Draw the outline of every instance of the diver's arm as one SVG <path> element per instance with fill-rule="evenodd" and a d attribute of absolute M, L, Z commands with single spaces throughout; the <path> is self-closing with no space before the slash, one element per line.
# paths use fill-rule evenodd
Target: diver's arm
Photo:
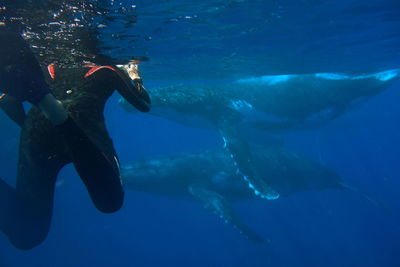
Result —
<path fill-rule="evenodd" d="M 57 100 L 51 93 L 45 95 L 41 101 L 36 104 L 49 120 L 55 125 L 59 125 L 67 120 L 68 116 L 65 110 L 60 101 Z M 26 115 L 22 102 L 9 95 L 4 94 L 0 96 L 0 107 L 8 116 L 11 119 L 21 127 L 23 125 Z"/>
<path fill-rule="evenodd" d="M 144 86 L 138 70 L 138 62 L 132 62 L 125 65 L 116 65 L 123 72 L 118 75 L 122 83 L 122 86 L 117 87 L 117 90 L 125 100 L 137 109 L 142 112 L 147 112 L 150 110 L 150 106 L 151 102 L 150 97 Z"/>
<path fill-rule="evenodd" d="M 60 101 L 57 100 L 53 95 L 49 93 L 49 94 L 45 95 L 45 96 L 37 105 L 45 115 L 54 125 L 58 125 L 62 123 L 67 120 L 68 116 L 63 106 Z"/>
<path fill-rule="evenodd" d="M 12 97 L 4 94 L 0 96 L 0 107 L 8 116 L 11 119 L 17 124 L 18 124 L 21 128 L 23 124 L 26 117 L 25 111 L 21 102 Z"/>
<path fill-rule="evenodd" d="M 106 84 L 117 90 L 124 99 L 137 109 L 142 112 L 148 112 L 150 108 L 151 101 L 149 95 L 144 87 L 139 75 L 137 71 L 137 65 L 133 64 L 121 65 L 113 66 L 115 65 L 96 66 L 92 67 L 85 75 L 84 77 L 94 79 L 95 83 L 100 83 L 99 86 L 103 86 Z M 109 79 L 105 79 L 105 75 L 108 75 Z"/>

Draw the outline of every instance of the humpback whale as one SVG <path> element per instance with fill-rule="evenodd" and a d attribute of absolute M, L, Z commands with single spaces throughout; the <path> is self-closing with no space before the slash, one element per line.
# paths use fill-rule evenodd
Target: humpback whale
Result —
<path fill-rule="evenodd" d="M 200 127 L 206 125 L 220 131 L 225 146 L 235 161 L 241 179 L 245 180 L 256 195 L 263 198 L 274 199 L 279 197 L 278 190 L 261 178 L 256 169 L 252 164 L 252 152 L 248 148 L 247 142 L 241 135 L 238 129 L 245 130 L 250 128 L 263 130 L 267 133 L 273 133 L 292 130 L 309 129 L 320 127 L 375 95 L 383 91 L 400 77 L 400 69 L 392 69 L 384 71 L 359 75 L 350 75 L 335 73 L 296 74 L 286 75 L 275 75 L 247 78 L 231 81 L 214 81 L 206 83 L 191 83 L 152 88 L 150 92 L 153 106 L 151 114 L 191 126 Z M 128 112 L 134 110 L 121 98 L 120 103 Z M 201 124 L 196 118 L 200 118 L 206 124 Z"/>
<path fill-rule="evenodd" d="M 248 122 L 254 127 L 263 129 L 271 132 L 318 127 L 335 118 L 383 91 L 395 81 L 400 78 L 400 69 L 393 69 L 380 72 L 357 75 L 349 75 L 334 73 L 297 74 L 285 75 L 272 75 L 246 78 L 229 81 L 214 81 L 198 83 L 185 83 L 153 88 L 149 90 L 152 101 L 152 110 L 149 114 L 161 117 L 193 127 L 209 127 L 220 128 L 220 123 L 227 120 L 231 124 L 237 124 Z M 135 110 L 122 98 L 119 103 L 128 112 Z M 201 125 L 195 118 L 201 118 L 205 123 Z"/>
<path fill-rule="evenodd" d="M 226 149 L 221 149 L 208 150 L 200 152 L 173 155 L 156 158 L 139 160 L 132 163 L 123 165 L 121 169 L 122 180 L 124 188 L 128 190 L 135 190 L 155 194 L 178 197 L 200 201 L 206 209 L 210 211 L 232 226 L 249 239 L 260 243 L 264 239 L 249 228 L 234 211 L 231 206 L 231 202 L 243 199 L 258 199 L 247 186 L 245 181 L 240 178 L 236 170 L 235 163 Z M 319 164 L 299 155 L 280 148 L 262 148 L 258 147 L 253 149 L 253 158 L 255 167 L 259 173 L 261 178 L 279 192 L 281 196 L 288 196 L 300 192 L 311 190 L 338 189 L 348 189 L 360 193 L 374 203 L 384 208 L 380 203 L 365 193 L 346 184 L 337 173 Z"/>

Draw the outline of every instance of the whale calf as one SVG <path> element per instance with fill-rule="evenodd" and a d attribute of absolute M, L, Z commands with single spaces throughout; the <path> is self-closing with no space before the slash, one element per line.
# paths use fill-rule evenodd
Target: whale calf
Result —
<path fill-rule="evenodd" d="M 189 153 L 173 155 L 156 158 L 139 160 L 132 163 L 123 165 L 121 173 L 123 185 L 126 189 L 161 195 L 171 196 L 200 201 L 206 209 L 212 212 L 224 221 L 237 229 L 250 240 L 260 242 L 264 239 L 250 229 L 233 210 L 231 203 L 238 200 L 248 199 L 261 200 L 255 196 L 244 180 L 238 178 L 238 174 L 233 160 L 224 148 L 193 153 Z M 385 207 L 364 192 L 346 185 L 339 175 L 333 171 L 321 165 L 306 158 L 280 148 L 254 148 L 253 153 L 254 165 L 263 180 L 273 187 L 282 196 L 288 196 L 300 192 L 311 190 L 340 189 L 348 189 L 360 193 L 374 203 L 384 208 Z"/>

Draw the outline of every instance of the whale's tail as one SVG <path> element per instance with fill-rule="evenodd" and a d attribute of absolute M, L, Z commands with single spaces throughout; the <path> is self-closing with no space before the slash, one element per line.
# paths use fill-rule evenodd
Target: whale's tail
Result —
<path fill-rule="evenodd" d="M 341 182 L 340 185 L 340 187 L 357 193 L 361 195 L 376 206 L 380 208 L 386 213 L 390 215 L 394 215 L 394 212 L 387 207 L 379 200 L 374 197 L 370 194 L 360 189 L 349 185 L 345 183 Z"/>

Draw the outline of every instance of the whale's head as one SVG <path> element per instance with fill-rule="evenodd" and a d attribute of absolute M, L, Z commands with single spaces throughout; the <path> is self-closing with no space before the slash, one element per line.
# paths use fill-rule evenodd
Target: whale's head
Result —
<path fill-rule="evenodd" d="M 131 164 L 125 165 L 121 167 L 121 174 L 124 185 L 128 186 L 132 185 L 133 186 L 151 186 L 155 184 L 159 184 L 161 182 L 165 179 L 165 175 L 161 175 L 163 167 L 160 160 L 154 159 L 155 160 L 139 161 L 135 162 Z"/>
<path fill-rule="evenodd" d="M 191 177 L 186 176 L 186 171 L 184 167 L 178 166 L 173 158 L 165 157 L 155 159 L 144 159 L 136 161 L 130 164 L 124 165 L 121 168 L 121 174 L 123 186 L 128 189 L 136 190 L 153 193 L 170 194 L 182 194 L 182 192 L 186 193 L 187 187 L 191 180 Z"/>

